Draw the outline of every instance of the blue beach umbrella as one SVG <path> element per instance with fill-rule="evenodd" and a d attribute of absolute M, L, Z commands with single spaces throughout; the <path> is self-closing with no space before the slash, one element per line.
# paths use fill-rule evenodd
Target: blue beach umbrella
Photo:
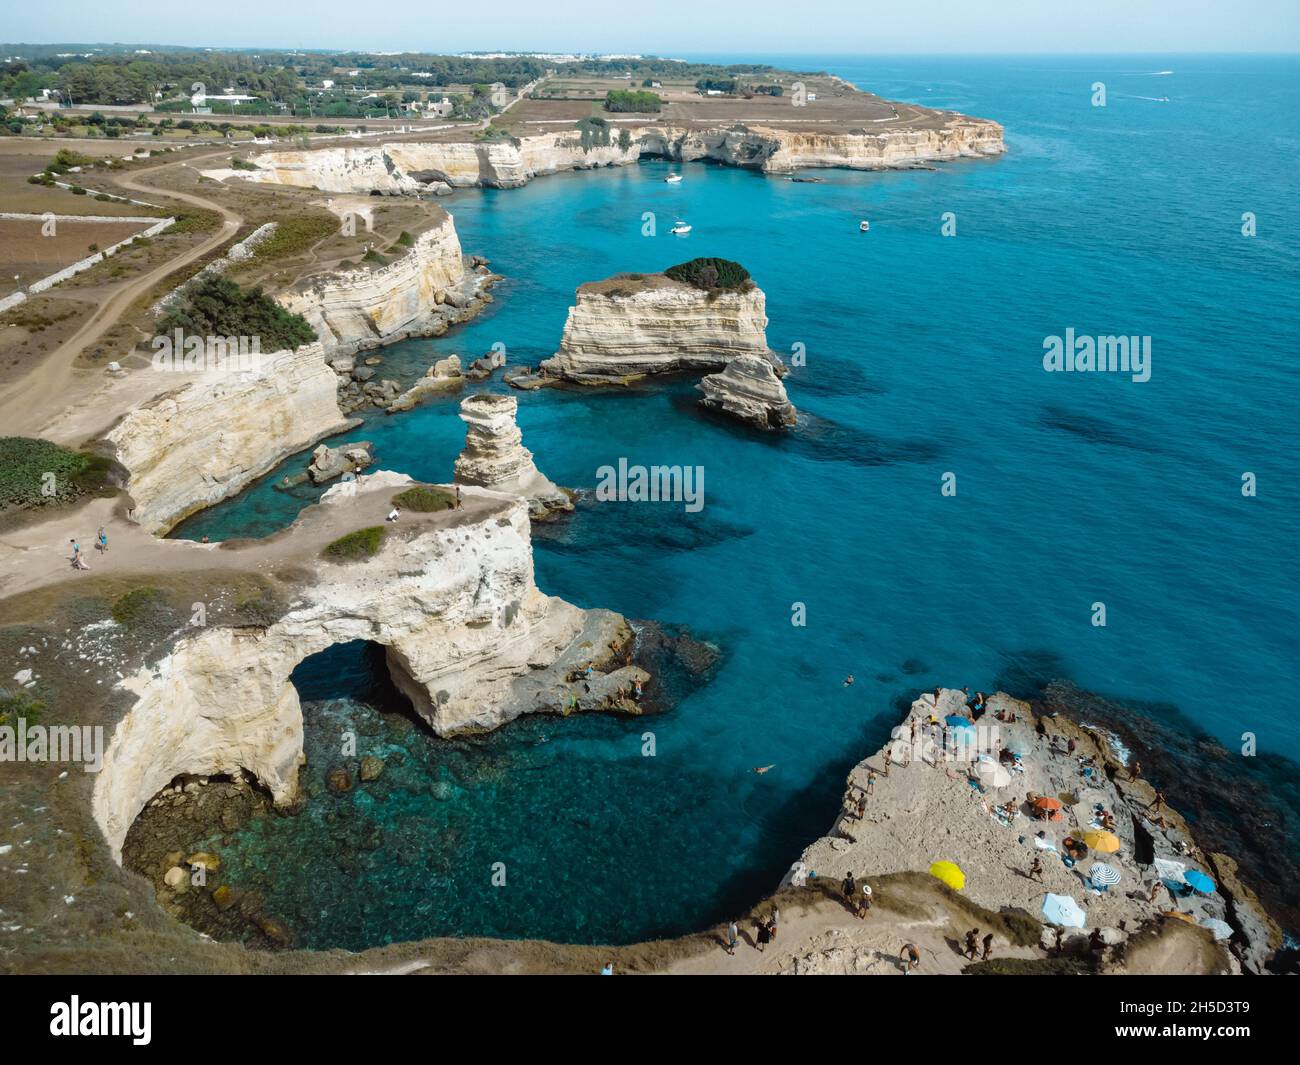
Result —
<path fill-rule="evenodd" d="M 1216 887 L 1215 882 L 1206 874 L 1198 870 L 1188 870 L 1183 875 L 1184 881 L 1196 892 L 1207 895 L 1214 892 Z"/>
<path fill-rule="evenodd" d="M 945 718 L 945 723 L 951 728 L 955 729 L 959 728 L 974 729 L 973 723 L 964 717 L 957 715 L 952 715 Z"/>

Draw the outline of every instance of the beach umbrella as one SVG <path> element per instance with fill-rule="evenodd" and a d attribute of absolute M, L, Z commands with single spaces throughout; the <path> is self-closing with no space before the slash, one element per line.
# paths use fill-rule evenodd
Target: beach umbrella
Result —
<path fill-rule="evenodd" d="M 1048 796 L 1040 796 L 1034 800 L 1032 805 L 1037 809 L 1054 811 L 1062 809 L 1063 805 L 1059 799 Z"/>
<path fill-rule="evenodd" d="M 1065 927 L 1072 927 L 1083 928 L 1086 923 L 1086 915 L 1080 906 L 1071 897 L 1049 893 L 1045 897 L 1042 908 L 1042 914 L 1049 923 Z"/>
<path fill-rule="evenodd" d="M 941 860 L 933 863 L 929 870 L 930 874 L 940 880 L 954 890 L 960 891 L 964 888 L 966 879 L 965 875 L 957 865 L 951 861 Z"/>
<path fill-rule="evenodd" d="M 1206 874 L 1198 870 L 1187 870 L 1183 875 L 1184 881 L 1196 892 L 1207 895 L 1215 891 L 1215 882 Z"/>
<path fill-rule="evenodd" d="M 1001 788 L 1011 783 L 1011 775 L 1005 768 L 991 761 L 981 761 L 977 767 L 977 773 L 984 783 L 993 788 Z"/>
<path fill-rule="evenodd" d="M 1094 830 L 1083 833 L 1084 842 L 1091 848 L 1102 853 L 1113 853 L 1119 851 L 1121 844 L 1119 839 L 1114 833 L 1104 830 Z"/>
<path fill-rule="evenodd" d="M 1203 927 L 1212 932 L 1215 940 L 1227 940 L 1233 933 L 1233 929 L 1228 923 L 1220 919 L 1210 918 L 1204 918 L 1198 922 Z"/>
<path fill-rule="evenodd" d="M 1174 860 L 1162 858 L 1156 858 L 1153 864 L 1160 878 L 1174 883 L 1184 883 L 1185 864 Z"/>
<path fill-rule="evenodd" d="M 1105 863 L 1097 862 L 1092 865 L 1089 870 L 1089 876 L 1093 883 L 1099 886 L 1110 886 L 1118 883 L 1121 879 L 1121 873 L 1112 866 Z"/>
<path fill-rule="evenodd" d="M 959 728 L 974 729 L 974 724 L 966 718 L 959 715 L 952 715 L 945 718 L 945 723 L 951 728 L 955 729 Z"/>

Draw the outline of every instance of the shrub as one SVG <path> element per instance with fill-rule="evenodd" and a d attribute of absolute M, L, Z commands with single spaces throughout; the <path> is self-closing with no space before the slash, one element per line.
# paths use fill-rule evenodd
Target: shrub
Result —
<path fill-rule="evenodd" d="M 397 239 L 397 243 L 405 247 L 411 247 L 414 243 L 414 239 L 410 233 L 404 230 L 402 231 Z"/>
<path fill-rule="evenodd" d="M 165 608 L 162 593 L 155 587 L 143 586 L 127 592 L 120 596 L 111 604 L 111 615 L 114 620 L 128 627 L 135 627 L 161 613 Z"/>
<path fill-rule="evenodd" d="M 394 506 L 415 512 L 426 513 L 455 508 L 455 496 L 440 489 L 422 486 L 416 486 L 406 489 L 393 497 L 392 502 Z"/>
<path fill-rule="evenodd" d="M 258 261 L 267 262 L 302 253 L 318 242 L 336 233 L 340 227 L 333 215 L 313 214 L 295 215 L 277 221 L 276 228 L 256 248 L 255 257 Z"/>
<path fill-rule="evenodd" d="M 609 90 L 604 103 L 604 110 L 611 112 L 657 113 L 661 110 L 662 102 L 657 93 L 638 90 Z"/>
<path fill-rule="evenodd" d="M 329 558 L 345 560 L 353 560 L 372 557 L 379 551 L 386 534 L 385 526 L 372 526 L 349 533 L 328 544 L 323 551 L 323 555 Z"/>
<path fill-rule="evenodd" d="M 216 275 L 192 281 L 183 291 L 180 299 L 157 320 L 157 330 L 163 334 L 178 329 L 191 336 L 237 336 L 258 337 L 262 352 L 271 352 L 296 348 L 316 339 L 316 333 L 304 318 L 286 310 L 264 293 L 260 286 L 246 291 L 225 275 Z"/>
<path fill-rule="evenodd" d="M 27 508 L 71 501 L 86 493 L 104 487 L 111 465 L 109 460 L 90 454 L 75 452 L 45 440 L 21 437 L 2 437 L 0 441 L 0 508 L 12 506 Z"/>
<path fill-rule="evenodd" d="M 738 263 L 720 258 L 702 257 L 667 268 L 663 273 L 670 278 L 705 291 L 717 292 L 724 291 L 746 291 L 754 285 L 748 271 Z"/>
<path fill-rule="evenodd" d="M 25 691 L 19 690 L 11 694 L 0 692 L 0 726 L 16 728 L 19 718 L 24 719 L 29 726 L 38 722 L 45 707 L 44 701 L 37 698 Z"/>

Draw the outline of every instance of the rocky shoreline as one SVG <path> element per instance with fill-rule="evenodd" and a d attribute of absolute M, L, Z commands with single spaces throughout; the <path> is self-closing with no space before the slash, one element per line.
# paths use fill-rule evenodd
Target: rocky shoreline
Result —
<path fill-rule="evenodd" d="M 1086 916 L 1080 929 L 1066 928 L 1060 942 L 1049 924 L 1043 925 L 1043 949 L 1072 948 L 1097 929 L 1114 956 L 1122 956 L 1124 943 L 1173 921 L 1201 925 L 1206 947 L 1220 939 L 1215 929 L 1223 926 L 1232 970 L 1263 974 L 1283 941 L 1277 925 L 1235 876 L 1235 864 L 1201 850 L 1190 826 L 1139 773 L 1121 763 L 1103 732 L 1080 725 L 1059 713 L 1035 713 L 1031 705 L 997 692 L 975 706 L 965 690 L 941 689 L 917 698 L 883 749 L 858 764 L 849 775 L 840 812 L 827 836 L 807 846 L 783 883 L 804 886 L 811 878 L 836 882 L 851 871 L 865 878 L 928 868 L 936 861 L 954 862 L 966 876 L 961 894 L 992 910 L 1012 909 L 1036 920 L 1047 891 L 1077 900 Z M 1199 867 L 1211 869 L 1218 889 L 1205 894 L 1187 889 L 1178 868 L 1194 871 Z M 1100 892 L 1088 872 L 1099 861 L 1118 873 L 1119 884 Z M 1098 850 L 1083 842 L 1108 831 L 1115 839 Z M 1069 848 L 1082 844 L 1083 857 L 1070 857 Z M 1006 770 L 995 781 L 993 766 Z"/>

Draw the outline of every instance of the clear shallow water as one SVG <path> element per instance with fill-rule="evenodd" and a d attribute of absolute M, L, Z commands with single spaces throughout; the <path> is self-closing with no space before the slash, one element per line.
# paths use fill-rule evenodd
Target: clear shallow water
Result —
<path fill-rule="evenodd" d="M 768 57 L 769 62 L 835 72 L 883 95 L 995 118 L 1007 127 L 1008 155 L 905 174 L 818 173 L 824 184 L 800 184 L 696 163 L 671 187 L 666 163 L 548 177 L 519 190 L 459 192 L 448 201 L 463 243 L 507 276 L 489 313 L 449 336 L 386 348 L 384 374 L 416 373 L 449 352 L 472 358 L 503 342 L 513 361 L 533 362 L 554 352 L 576 285 L 620 271 L 652 271 L 700 254 L 742 261 L 768 295 L 769 343 L 781 353 L 802 342 L 809 362 L 786 382 L 804 418 L 793 436 L 776 440 L 699 416 L 686 381 L 625 394 L 518 394 L 525 443 L 557 483 L 591 488 L 602 463 L 704 465 L 706 508 L 696 515 L 668 503 L 583 507 L 571 522 L 535 537 L 538 584 L 572 601 L 687 625 L 726 650 L 714 682 L 653 723 L 584 719 L 521 724 L 469 745 L 433 744 L 431 757 L 467 770 L 489 752 L 510 792 L 474 782 L 440 805 L 461 821 L 443 881 L 351 903 L 368 912 L 345 937 L 322 924 L 310 945 L 346 945 L 452 932 L 623 941 L 696 927 L 761 894 L 832 816 L 845 768 L 878 742 L 896 716 L 893 700 L 939 683 L 989 688 L 1000 678 L 1058 675 L 1121 697 L 1168 704 L 1234 749 L 1243 730 L 1257 732 L 1261 751 L 1293 756 L 1300 729 L 1278 687 L 1294 678 L 1300 605 L 1296 562 L 1297 288 L 1300 272 L 1292 214 L 1300 196 L 1300 63 L 1293 58 L 1130 57 L 1097 59 L 826 59 Z M 445 482 L 464 437 L 454 399 L 399 416 L 380 415 L 344 438 L 375 440 L 378 465 Z M 1044 373 L 1042 339 L 1070 327 L 1079 333 L 1151 335 L 1153 378 Z M 273 490 L 278 472 L 240 497 L 188 521 L 179 535 L 260 535 L 284 525 L 316 492 Z M 267 868 L 306 841 L 279 820 L 247 864 Z M 497 859 L 511 867 L 509 902 L 477 900 Z M 338 659 L 305 665 L 303 683 L 339 675 Z M 1107 82 L 1109 107 L 1088 106 L 1092 81 Z M 1259 498 L 1241 498 L 1244 470 L 1258 474 Z M 656 732 L 658 757 L 640 757 L 640 733 Z M 1258 214 L 1259 236 L 1240 236 L 1242 211 Z M 645 210 L 656 212 L 660 237 L 639 235 Z M 956 212 L 958 237 L 940 237 L 940 215 Z M 687 239 L 666 235 L 677 216 L 695 225 Z M 807 604 L 807 628 L 789 625 L 794 601 Z M 943 472 L 957 473 L 957 497 L 939 495 Z M 1106 602 L 1108 627 L 1090 625 L 1093 602 Z M 369 809 L 379 824 L 395 815 L 391 801 Z"/>

